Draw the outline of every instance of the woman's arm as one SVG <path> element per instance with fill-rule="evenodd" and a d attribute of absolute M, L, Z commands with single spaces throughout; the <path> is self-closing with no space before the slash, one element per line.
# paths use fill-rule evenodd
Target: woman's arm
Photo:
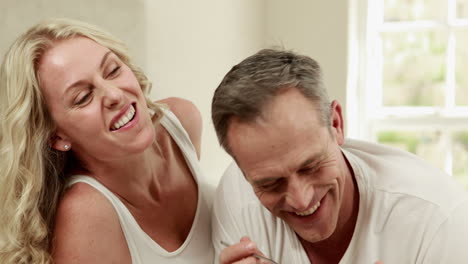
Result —
<path fill-rule="evenodd" d="M 52 253 L 55 263 L 59 264 L 64 263 L 70 264 L 77 263 L 101 264 L 108 263 L 124 263 L 131 264 L 131 257 L 117 214 L 109 201 L 100 193 L 92 187 L 84 183 L 77 183 L 66 192 L 60 203 L 57 211 Z"/>

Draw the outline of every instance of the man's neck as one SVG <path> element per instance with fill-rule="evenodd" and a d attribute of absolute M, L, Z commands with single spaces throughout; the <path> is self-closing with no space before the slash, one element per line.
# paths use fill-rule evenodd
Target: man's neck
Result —
<path fill-rule="evenodd" d="M 313 243 L 308 242 L 300 238 L 301 243 L 303 246 L 311 263 L 316 264 L 326 263 L 328 264 L 339 263 L 346 251 L 350 243 L 353 236 L 354 230 L 355 225 L 357 217 L 357 211 L 355 215 L 349 221 L 349 225 L 343 226 L 342 228 L 338 229 L 327 239 L 319 242 Z"/>
<path fill-rule="evenodd" d="M 342 203 L 350 203 L 347 205 L 342 205 L 336 228 L 332 235 L 325 240 L 313 243 L 306 241 L 299 237 L 302 245 L 306 252 L 311 263 L 316 264 L 326 263 L 329 264 L 337 263 L 341 260 L 350 244 L 353 236 L 357 220 L 359 209 L 359 192 L 352 168 L 351 167 L 347 160 L 346 161 L 350 174 L 347 178 Z"/>

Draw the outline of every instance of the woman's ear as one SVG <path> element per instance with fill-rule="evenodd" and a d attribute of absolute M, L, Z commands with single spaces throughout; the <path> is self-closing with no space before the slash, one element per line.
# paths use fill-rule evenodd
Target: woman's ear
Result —
<path fill-rule="evenodd" d="M 52 148 L 57 150 L 60 151 L 67 151 L 71 149 L 71 142 L 62 135 L 60 135 L 56 133 L 54 133 L 52 137 L 50 139 L 50 143 L 49 143 Z"/>

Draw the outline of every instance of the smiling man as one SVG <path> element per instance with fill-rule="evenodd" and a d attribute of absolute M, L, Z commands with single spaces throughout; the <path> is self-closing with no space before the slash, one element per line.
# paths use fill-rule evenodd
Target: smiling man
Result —
<path fill-rule="evenodd" d="M 373 263 L 380 259 L 385 263 L 454 263 L 468 261 L 468 254 L 464 248 L 468 241 L 468 201 L 465 191 L 448 176 L 411 154 L 380 145 L 345 138 L 342 109 L 337 101 L 330 102 L 322 83 L 320 66 L 310 58 L 285 51 L 262 50 L 232 68 L 215 92 L 212 107 L 213 122 L 221 144 L 236 162 L 227 169 L 219 185 L 213 215 L 213 241 L 220 263 L 254 263 L 257 259 L 253 254 L 264 255 L 280 263 Z M 234 245 L 223 248 L 225 243 Z"/>

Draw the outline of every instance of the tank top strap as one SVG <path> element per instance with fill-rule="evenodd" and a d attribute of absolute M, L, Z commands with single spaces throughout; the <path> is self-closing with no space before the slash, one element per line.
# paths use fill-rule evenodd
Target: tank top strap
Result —
<path fill-rule="evenodd" d="M 143 263 L 138 259 L 140 255 L 132 253 L 138 250 L 134 235 L 135 231 L 134 229 L 139 226 L 133 216 L 128 209 L 118 197 L 97 180 L 89 176 L 83 175 L 75 175 L 71 177 L 67 183 L 66 188 L 69 188 L 73 185 L 77 183 L 85 183 L 89 185 L 98 191 L 108 199 L 115 209 L 119 218 L 120 223 L 129 248 L 130 254 L 131 252 L 132 263 Z"/>
<path fill-rule="evenodd" d="M 194 178 L 197 183 L 207 181 L 203 177 L 200 166 L 199 167 L 199 162 L 195 147 L 192 143 L 188 134 L 177 117 L 176 117 L 174 113 L 167 109 L 163 109 L 164 114 L 161 120 L 161 124 L 168 132 L 172 138 L 177 144 L 186 160 L 188 166 Z"/>

